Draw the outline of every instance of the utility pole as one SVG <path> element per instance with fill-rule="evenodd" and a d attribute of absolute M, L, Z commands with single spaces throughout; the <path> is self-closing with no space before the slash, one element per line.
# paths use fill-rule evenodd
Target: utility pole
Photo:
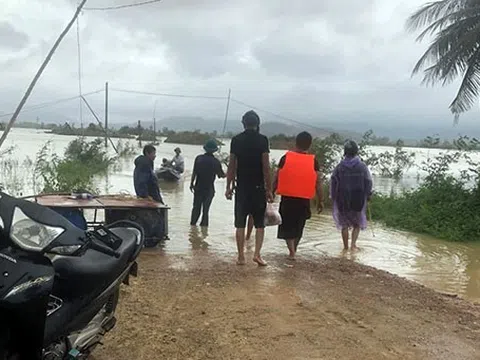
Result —
<path fill-rule="evenodd" d="M 106 82 L 105 85 L 105 127 L 105 147 L 109 146 L 108 145 L 108 82 Z"/>
<path fill-rule="evenodd" d="M 141 148 L 142 146 L 142 129 L 141 122 L 142 121 L 138 120 L 137 130 L 138 134 L 139 147 Z"/>
<path fill-rule="evenodd" d="M 61 33 L 57 39 L 41 65 L 27 89 L 15 111 L 7 125 L 5 130 L 0 138 L 0 149 L 4 142 L 15 122 L 24 105 L 29 97 L 41 75 L 53 56 L 58 47 L 71 28 L 75 22 L 87 0 L 82 0 L 77 9 L 75 13 L 70 21 Z"/>
<path fill-rule="evenodd" d="M 231 89 L 228 89 L 228 94 L 226 108 L 224 121 L 222 133 L 222 138 L 225 134 L 226 128 L 228 118 L 229 108 L 231 96 Z"/>
<path fill-rule="evenodd" d="M 156 110 L 158 98 L 157 100 L 156 98 L 154 106 L 153 119 L 153 124 L 154 140 L 154 144 L 158 143 L 157 142 L 156 135 L 157 137 L 156 122 Z"/>

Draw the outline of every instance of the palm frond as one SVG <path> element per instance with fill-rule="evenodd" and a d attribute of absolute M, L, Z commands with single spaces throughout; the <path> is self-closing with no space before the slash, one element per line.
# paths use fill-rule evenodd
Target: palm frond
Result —
<path fill-rule="evenodd" d="M 479 17 L 466 19 L 450 25 L 449 27 L 440 32 L 424 54 L 417 63 L 413 70 L 413 74 L 415 74 L 425 67 L 428 63 L 434 65 L 426 69 L 424 78 L 422 82 L 428 85 L 432 85 L 438 82 L 443 82 L 443 86 L 451 81 L 466 70 L 469 59 L 476 50 L 480 40 L 480 15 Z"/>
<path fill-rule="evenodd" d="M 455 71 L 459 70 L 458 66 L 468 61 L 478 42 L 480 31 L 480 11 L 479 15 L 461 20 L 451 24 L 446 28 L 438 33 L 436 37 L 422 56 L 418 61 L 413 70 L 412 75 L 414 75 L 430 64 L 436 63 L 436 69 L 441 72 L 438 80 L 457 75 Z M 449 72 L 453 70 L 453 74 Z"/>
<path fill-rule="evenodd" d="M 463 79 L 456 96 L 449 108 L 455 116 L 455 120 L 458 121 L 458 116 L 462 113 L 470 110 L 478 98 L 480 91 L 480 47 L 477 47 L 476 51 L 470 58 L 468 62 L 468 67 L 464 74 Z"/>
<path fill-rule="evenodd" d="M 453 12 L 444 16 L 433 22 L 422 31 L 418 36 L 416 40 L 420 43 L 426 36 L 431 35 L 443 30 L 447 27 L 460 21 L 475 18 L 480 15 L 480 6 L 475 8 L 470 8 L 460 9 Z"/>
<path fill-rule="evenodd" d="M 469 110 L 477 100 L 480 94 L 480 0 L 439 0 L 425 5 L 408 18 L 406 25 L 407 30 L 412 31 L 423 28 L 416 41 L 421 41 L 427 36 L 433 35 L 434 39 L 414 67 L 412 75 L 424 70 L 423 84 L 433 85 L 439 82 L 445 85 L 462 75 L 462 81 L 455 98 L 450 105 L 450 109 L 455 116 L 455 121 L 458 121 L 459 114 Z"/>
<path fill-rule="evenodd" d="M 449 14 L 465 7 L 463 6 L 470 0 L 441 0 L 437 1 L 428 3 L 423 6 L 417 11 L 409 17 L 406 23 L 406 29 L 411 32 L 419 30 L 427 25 L 435 22 Z"/>

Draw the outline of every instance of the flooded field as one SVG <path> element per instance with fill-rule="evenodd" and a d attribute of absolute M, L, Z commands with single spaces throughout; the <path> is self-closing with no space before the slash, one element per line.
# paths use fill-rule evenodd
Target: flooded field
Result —
<path fill-rule="evenodd" d="M 397 274 L 443 292 L 455 293 L 473 300 L 480 300 L 480 242 L 464 243 L 451 243 L 430 238 L 383 228 L 375 223 L 370 229 L 362 233 L 359 241 L 360 251 L 354 254 L 341 255 L 342 248 L 340 235 L 334 227 L 330 215 L 326 213 L 321 215 L 315 215 L 308 223 L 303 241 L 299 247 L 299 257 L 314 262 L 323 255 L 344 256 L 355 261 Z M 209 255 L 232 262 L 236 252 L 233 227 L 233 203 L 226 200 L 223 195 L 225 187 L 225 181 L 218 181 L 216 185 L 217 192 L 211 211 L 211 224 L 208 232 L 188 226 L 193 197 L 188 188 L 193 160 L 202 150 L 200 146 L 181 145 L 186 163 L 186 173 L 180 184 L 160 184 L 167 204 L 172 207 L 169 220 L 170 240 L 165 242 L 163 248 L 155 250 L 159 255 L 169 254 L 189 257 L 196 254 Z M 18 160 L 20 164 L 27 156 L 33 159 L 37 151 L 49 140 L 57 153 L 61 154 L 66 146 L 74 137 L 48 135 L 37 130 L 14 129 L 7 141 L 7 145 L 12 145 L 16 147 L 10 158 Z M 120 161 L 117 171 L 113 172 L 98 185 L 102 192 L 115 193 L 122 191 L 133 193 L 133 182 L 132 178 L 133 158 Z M 374 184 L 377 191 L 389 192 L 393 188 L 416 186 L 418 169 L 413 167 L 399 184 L 393 184 L 391 180 L 375 177 Z M 286 252 L 285 243 L 276 239 L 276 229 L 268 228 L 266 234 L 264 252 L 266 260 Z M 436 154 L 441 150 L 412 149 L 416 154 L 417 164 Z M 158 158 L 173 156 L 174 144 L 162 144 L 157 147 Z M 22 173 L 22 168 L 17 168 L 19 180 L 24 182 L 25 187 L 24 194 L 30 194 L 29 185 L 34 174 L 30 173 Z M 273 150 L 272 157 L 279 158 L 284 152 Z M 1 182 L 13 174 L 2 174 L 0 178 Z M 458 171 L 462 167 L 461 163 L 456 165 L 453 171 Z M 381 147 L 372 149 L 380 152 L 386 149 Z"/>

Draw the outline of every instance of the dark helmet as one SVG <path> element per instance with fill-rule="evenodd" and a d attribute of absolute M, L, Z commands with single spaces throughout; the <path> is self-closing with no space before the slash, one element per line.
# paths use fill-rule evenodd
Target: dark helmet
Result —
<path fill-rule="evenodd" d="M 260 123 L 260 118 L 258 114 L 253 110 L 250 110 L 245 113 L 242 118 L 242 124 L 246 127 L 259 127 Z"/>
<path fill-rule="evenodd" d="M 344 144 L 344 155 L 347 156 L 352 157 L 357 155 L 359 151 L 359 148 L 356 142 L 352 140 L 346 140 Z"/>

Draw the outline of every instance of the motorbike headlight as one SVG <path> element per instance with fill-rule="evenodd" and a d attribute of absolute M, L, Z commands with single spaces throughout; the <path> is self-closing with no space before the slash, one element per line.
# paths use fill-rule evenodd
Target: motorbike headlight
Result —
<path fill-rule="evenodd" d="M 10 236 L 15 243 L 20 247 L 25 250 L 40 252 L 65 231 L 65 229 L 61 227 L 56 227 L 42 224 L 28 217 L 19 207 L 15 207 L 10 230 Z"/>

